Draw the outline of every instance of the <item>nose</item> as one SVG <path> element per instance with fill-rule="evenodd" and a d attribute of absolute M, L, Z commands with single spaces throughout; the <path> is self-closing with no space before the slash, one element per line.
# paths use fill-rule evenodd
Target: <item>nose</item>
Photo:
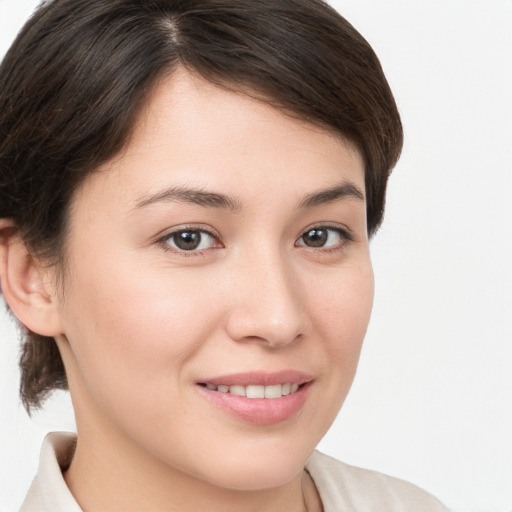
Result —
<path fill-rule="evenodd" d="M 264 344 L 270 348 L 285 346 L 293 342 L 306 332 L 307 318 L 305 307 L 305 298 L 300 289 L 300 282 L 291 265 L 281 258 L 275 257 L 254 257 L 240 265 L 232 275 L 232 300 L 227 322 L 226 330 L 231 339 L 238 341 L 254 341 Z"/>

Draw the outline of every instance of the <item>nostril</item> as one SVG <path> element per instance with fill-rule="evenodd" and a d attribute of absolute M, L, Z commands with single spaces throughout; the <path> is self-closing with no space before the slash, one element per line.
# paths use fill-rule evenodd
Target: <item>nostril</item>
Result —
<path fill-rule="evenodd" d="M 300 333 L 295 336 L 290 336 L 290 340 L 286 342 L 283 336 L 283 340 L 279 339 L 279 336 L 276 336 L 277 339 L 271 338 L 273 339 L 268 339 L 264 340 L 266 344 L 269 349 L 276 349 L 287 345 L 291 343 L 296 343 L 300 339 L 302 338 L 302 334 Z"/>

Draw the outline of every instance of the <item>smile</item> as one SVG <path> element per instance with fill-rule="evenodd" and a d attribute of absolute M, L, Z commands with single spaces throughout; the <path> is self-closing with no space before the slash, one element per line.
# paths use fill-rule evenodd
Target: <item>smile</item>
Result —
<path fill-rule="evenodd" d="M 227 393 L 238 396 L 254 399 L 263 399 L 261 398 L 271 399 L 280 398 L 297 392 L 300 386 L 295 383 L 289 383 L 270 385 L 265 385 L 251 384 L 246 386 L 242 385 L 233 385 L 229 386 L 225 385 L 208 384 L 200 384 L 210 390 L 222 393 Z"/>
<path fill-rule="evenodd" d="M 207 401 L 215 407 L 245 423 L 250 423 L 257 426 L 265 426 L 277 424 L 298 417 L 307 400 L 314 382 L 313 376 L 297 371 L 288 370 L 271 373 L 265 372 L 251 372 L 212 377 L 196 382 L 196 388 Z"/>

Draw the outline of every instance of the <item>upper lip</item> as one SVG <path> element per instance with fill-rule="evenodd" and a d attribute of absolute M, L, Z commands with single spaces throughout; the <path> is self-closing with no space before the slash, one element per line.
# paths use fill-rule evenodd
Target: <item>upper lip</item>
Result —
<path fill-rule="evenodd" d="M 227 386 L 238 385 L 244 386 L 253 385 L 263 385 L 265 386 L 281 384 L 303 384 L 313 380 L 312 376 L 303 372 L 292 370 L 284 370 L 275 372 L 253 371 L 237 373 L 207 378 L 203 380 L 198 381 L 198 384 L 227 385 Z"/>

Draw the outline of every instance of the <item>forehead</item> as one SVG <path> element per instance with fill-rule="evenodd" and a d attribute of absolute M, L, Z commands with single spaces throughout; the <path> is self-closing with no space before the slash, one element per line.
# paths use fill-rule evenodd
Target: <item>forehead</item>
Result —
<path fill-rule="evenodd" d="M 301 120 L 296 119 L 242 92 L 235 92 L 218 87 L 203 79 L 180 69 L 157 84 L 139 115 L 129 142 L 122 153 L 101 167 L 100 179 L 114 182 L 118 195 L 126 192 L 139 198 L 157 191 L 168 184 L 187 187 L 223 189 L 234 193 L 239 192 L 241 183 L 256 191 L 266 184 L 265 195 L 269 197 L 269 188 L 274 187 L 283 191 L 292 189 L 295 184 L 305 187 L 326 188 L 347 179 L 357 184 L 364 191 L 364 166 L 358 151 L 338 135 Z M 125 198 L 134 202 L 135 197 Z"/>

